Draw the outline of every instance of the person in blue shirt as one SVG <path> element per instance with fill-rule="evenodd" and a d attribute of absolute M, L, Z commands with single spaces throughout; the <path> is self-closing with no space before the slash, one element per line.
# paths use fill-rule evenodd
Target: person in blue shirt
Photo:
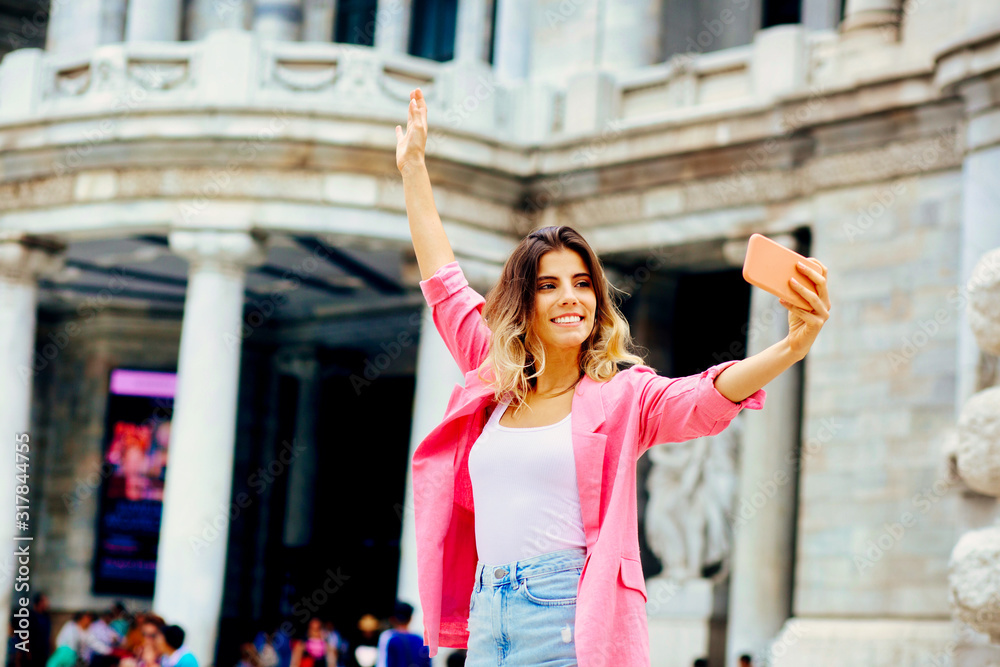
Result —
<path fill-rule="evenodd" d="M 377 667 L 431 667 L 431 661 L 428 650 L 424 643 L 422 636 L 408 632 L 408 626 L 412 617 L 413 607 L 405 602 L 397 601 L 393 614 L 390 618 L 391 628 L 383 632 L 379 639 Z"/>
<path fill-rule="evenodd" d="M 198 663 L 194 655 L 190 653 L 184 645 L 185 631 L 178 626 L 172 625 L 163 628 L 157 639 L 159 649 L 162 653 L 161 667 L 198 667 Z"/>

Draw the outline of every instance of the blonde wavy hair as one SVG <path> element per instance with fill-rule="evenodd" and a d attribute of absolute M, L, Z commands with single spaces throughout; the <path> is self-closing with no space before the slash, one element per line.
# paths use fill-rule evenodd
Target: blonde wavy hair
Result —
<path fill-rule="evenodd" d="M 500 279 L 486 295 L 482 314 L 492 334 L 488 358 L 493 378 L 485 378 L 479 370 L 480 379 L 494 384 L 494 397 L 499 401 L 509 396 L 516 412 L 524 406 L 527 397 L 537 384 L 537 378 L 544 372 L 546 363 L 544 347 L 533 329 L 538 270 L 541 257 L 550 251 L 568 249 L 579 255 L 590 273 L 596 296 L 595 325 L 589 337 L 581 345 L 580 372 L 599 382 L 609 380 L 620 370 L 619 364 L 644 364 L 631 337 L 628 323 L 611 297 L 610 289 L 616 289 L 607 279 L 600 260 L 585 239 L 573 228 L 566 226 L 548 226 L 534 231 L 527 235 L 514 250 L 506 262 Z"/>

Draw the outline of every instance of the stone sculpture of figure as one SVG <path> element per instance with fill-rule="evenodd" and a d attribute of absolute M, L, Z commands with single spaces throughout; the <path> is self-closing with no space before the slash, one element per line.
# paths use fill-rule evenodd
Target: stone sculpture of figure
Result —
<path fill-rule="evenodd" d="M 732 535 L 727 517 L 732 513 L 738 489 L 738 481 L 736 461 L 742 420 L 738 417 L 720 434 L 679 443 L 660 444 L 650 449 L 649 454 L 652 463 L 646 483 L 649 495 L 644 518 L 647 544 L 663 565 L 662 577 L 680 581 L 704 577 L 709 571 L 713 580 L 720 580 L 727 574 Z"/>

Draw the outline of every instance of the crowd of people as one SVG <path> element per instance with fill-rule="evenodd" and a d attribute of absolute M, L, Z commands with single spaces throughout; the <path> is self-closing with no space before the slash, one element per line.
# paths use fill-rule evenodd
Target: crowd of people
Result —
<path fill-rule="evenodd" d="M 29 616 L 29 651 L 16 649 L 15 618 L 11 618 L 6 667 L 199 667 L 196 657 L 185 647 L 185 631 L 154 614 L 146 612 L 130 613 L 121 602 L 102 612 L 78 611 L 59 628 L 54 637 L 48 599 L 43 593 L 34 597 Z M 355 642 L 346 641 L 330 621 L 315 616 L 299 631 L 288 621 L 257 633 L 253 640 L 239 646 L 239 658 L 234 667 L 430 667 L 431 661 L 421 635 L 408 631 L 414 608 L 405 602 L 397 602 L 385 628 L 372 614 L 363 615 L 358 623 L 359 637 Z M 463 667 L 464 650 L 449 656 L 448 667 Z"/>
<path fill-rule="evenodd" d="M 13 615 L 10 624 L 6 667 L 198 667 L 198 662 L 185 646 L 185 631 L 179 626 L 166 623 L 161 617 L 151 613 L 130 614 L 122 603 L 117 603 L 109 609 L 98 612 L 87 610 L 77 611 L 59 628 L 54 637 L 48 598 L 43 594 L 38 594 L 33 598 L 28 621 L 28 651 L 18 649 L 19 637 L 14 633 L 15 625 Z"/>

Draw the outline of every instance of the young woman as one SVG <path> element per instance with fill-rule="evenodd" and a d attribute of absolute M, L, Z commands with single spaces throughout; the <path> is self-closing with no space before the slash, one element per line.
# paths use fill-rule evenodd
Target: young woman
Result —
<path fill-rule="evenodd" d="M 652 445 L 717 434 L 744 408 L 761 409 L 765 398 L 763 386 L 805 356 L 829 315 L 826 275 L 804 265 L 798 270 L 816 286 L 792 285 L 812 306 L 810 311 L 782 302 L 789 312 L 789 336 L 747 360 L 723 362 L 697 375 L 679 378 L 660 377 L 633 352 L 627 323 L 613 304 L 601 263 L 585 240 L 569 227 L 548 227 L 530 232 L 512 252 L 495 287 L 484 298 L 470 288 L 454 256 L 434 204 L 424 157 L 427 133 L 427 107 L 420 89 L 412 91 L 406 129 L 397 126 L 397 166 L 403 179 L 408 220 L 421 277 L 420 286 L 444 342 L 465 375 L 465 386 L 455 386 L 443 420 L 417 447 L 412 461 L 419 586 L 426 642 L 433 657 L 439 646 L 468 648 L 466 666 L 530 665 L 599 667 L 649 665 L 646 598 L 637 534 L 636 459 Z"/>

